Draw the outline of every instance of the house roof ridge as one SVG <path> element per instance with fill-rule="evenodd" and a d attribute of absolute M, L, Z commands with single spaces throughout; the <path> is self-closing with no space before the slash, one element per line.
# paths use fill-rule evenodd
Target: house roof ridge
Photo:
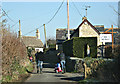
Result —
<path fill-rule="evenodd" d="M 86 22 L 99 34 L 101 33 L 90 23 L 87 19 L 84 19 L 84 20 L 77 28 L 71 35 L 70 37 L 72 37 L 74 33 L 78 30 L 83 23 Z"/>

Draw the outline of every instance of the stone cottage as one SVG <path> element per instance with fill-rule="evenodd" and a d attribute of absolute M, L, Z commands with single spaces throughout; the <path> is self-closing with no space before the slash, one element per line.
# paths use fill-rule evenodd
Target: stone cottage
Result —
<path fill-rule="evenodd" d="M 71 38 L 76 37 L 97 37 L 97 46 L 102 45 L 102 43 L 100 41 L 100 34 L 99 30 L 92 25 L 87 19 L 88 18 L 84 17 L 82 18 L 82 22 L 75 31 L 71 34 Z"/>
<path fill-rule="evenodd" d="M 20 37 L 21 41 L 23 41 L 23 42 L 27 49 L 28 48 L 34 48 L 36 52 L 37 51 L 42 51 L 43 53 L 43 44 L 41 40 L 40 39 L 40 34 L 38 28 L 36 31 L 36 36 L 21 36 L 21 31 L 19 31 L 19 39 Z"/>

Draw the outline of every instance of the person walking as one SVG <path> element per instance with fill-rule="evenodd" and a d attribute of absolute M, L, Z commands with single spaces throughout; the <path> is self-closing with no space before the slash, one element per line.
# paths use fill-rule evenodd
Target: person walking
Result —
<path fill-rule="evenodd" d="M 90 57 L 90 47 L 91 46 L 87 45 L 87 56 Z"/>
<path fill-rule="evenodd" d="M 59 56 L 59 60 L 60 60 L 61 67 L 64 73 L 65 73 L 65 55 L 62 50 L 61 50 L 58 56 Z"/>
<path fill-rule="evenodd" d="M 38 52 L 35 54 L 37 66 L 37 73 L 40 73 L 38 72 L 42 73 L 43 65 L 44 56 L 43 52 Z"/>

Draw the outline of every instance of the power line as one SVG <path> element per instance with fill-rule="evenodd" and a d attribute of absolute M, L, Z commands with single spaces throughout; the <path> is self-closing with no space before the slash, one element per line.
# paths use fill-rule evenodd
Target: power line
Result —
<path fill-rule="evenodd" d="M 59 11 L 63 4 L 65 0 L 63 0 L 63 1 L 54 15 L 46 24 L 48 24 L 52 21 Z"/>
<path fill-rule="evenodd" d="M 5 14 L 11 21 L 15 23 L 8 15 L 5 11 L 5 10 L 2 9 Z"/>
<path fill-rule="evenodd" d="M 75 8 L 81 17 L 83 16 L 81 14 L 74 2 L 73 0 L 72 2 Z"/>
<path fill-rule="evenodd" d="M 30 31 L 31 32 L 29 32 L 23 35 L 26 35 L 30 33 L 31 33 L 37 29 L 39 29 L 44 26 L 42 24 L 40 27 Z"/>
<path fill-rule="evenodd" d="M 18 20 L 15 24 L 10 27 L 11 28 L 15 26 L 19 21 Z"/>
<path fill-rule="evenodd" d="M 111 7 L 115 13 L 116 12 L 119 16 L 120 14 L 118 11 L 117 12 L 113 6 L 109 5 L 109 7 Z"/>
<path fill-rule="evenodd" d="M 63 4 L 65 0 L 63 0 L 63 1 L 56 12 L 55 13 L 51 19 L 47 22 L 45 23 L 48 24 L 52 21 L 59 11 Z M 37 29 L 39 29 L 44 26 L 42 24 L 40 27 L 33 30 L 25 34 L 26 35 L 30 33 L 31 33 Z"/>

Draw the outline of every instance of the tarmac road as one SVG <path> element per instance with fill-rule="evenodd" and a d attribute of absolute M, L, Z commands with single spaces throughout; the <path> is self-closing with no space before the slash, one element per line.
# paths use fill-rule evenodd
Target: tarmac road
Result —
<path fill-rule="evenodd" d="M 51 82 L 77 82 L 83 79 L 83 75 L 76 73 L 63 73 L 65 74 L 59 73 L 55 73 L 54 69 L 55 68 L 49 65 L 51 64 L 47 63 L 44 63 L 43 73 L 42 74 L 38 73 L 35 72 L 37 72 L 36 67 L 33 73 L 32 71 L 31 76 L 24 82 L 48 82 L 46 83 Z"/>

